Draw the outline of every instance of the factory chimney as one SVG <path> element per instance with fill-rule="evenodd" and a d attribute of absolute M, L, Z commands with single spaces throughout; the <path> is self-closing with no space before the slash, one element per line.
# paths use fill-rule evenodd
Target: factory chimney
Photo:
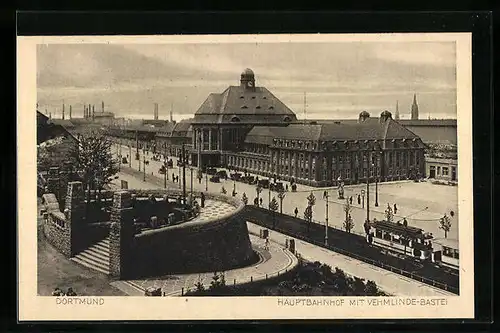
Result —
<path fill-rule="evenodd" d="M 65 105 L 63 102 L 62 114 L 62 118 L 64 121 L 65 117 Z"/>

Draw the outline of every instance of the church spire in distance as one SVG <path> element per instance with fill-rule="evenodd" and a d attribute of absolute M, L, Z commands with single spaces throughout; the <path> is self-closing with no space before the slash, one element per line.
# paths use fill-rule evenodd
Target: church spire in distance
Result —
<path fill-rule="evenodd" d="M 418 120 L 419 114 L 419 110 L 416 97 L 416 92 L 414 95 L 413 103 L 411 109 L 411 119 L 414 120 Z"/>
<path fill-rule="evenodd" d="M 399 109 L 398 100 L 396 103 L 395 119 L 395 120 L 399 120 L 400 118 Z"/>

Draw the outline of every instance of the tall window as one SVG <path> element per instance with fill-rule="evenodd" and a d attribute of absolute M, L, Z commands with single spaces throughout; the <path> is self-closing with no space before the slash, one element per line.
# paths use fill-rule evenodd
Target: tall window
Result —
<path fill-rule="evenodd" d="M 398 168 L 400 165 L 400 159 L 399 152 L 395 152 L 396 156 L 395 158 L 396 162 L 396 167 Z"/>

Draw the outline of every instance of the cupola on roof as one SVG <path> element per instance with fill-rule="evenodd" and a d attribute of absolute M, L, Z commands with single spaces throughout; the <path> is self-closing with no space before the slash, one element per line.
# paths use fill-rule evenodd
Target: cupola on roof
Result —
<path fill-rule="evenodd" d="M 245 75 L 245 76 L 249 75 L 254 76 L 254 73 L 252 69 L 248 68 L 246 68 L 241 74 L 241 75 Z"/>

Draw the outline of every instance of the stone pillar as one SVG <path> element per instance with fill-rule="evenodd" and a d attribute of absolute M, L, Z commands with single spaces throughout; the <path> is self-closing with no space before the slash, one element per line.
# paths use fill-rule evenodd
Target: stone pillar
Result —
<path fill-rule="evenodd" d="M 192 143 L 193 149 L 196 149 L 197 143 L 197 139 L 196 141 L 197 135 L 197 130 L 195 129 L 193 129 L 192 138 Z"/>
<path fill-rule="evenodd" d="M 221 151 L 219 150 L 221 150 L 222 133 L 222 129 L 218 128 L 217 135 L 217 150 Z"/>
<path fill-rule="evenodd" d="M 208 131 L 208 150 L 212 150 L 212 130 L 211 127 Z"/>
<path fill-rule="evenodd" d="M 205 130 L 203 129 L 202 128 L 200 132 L 201 138 L 201 150 L 204 150 L 205 146 L 204 148 L 204 136 Z"/>
<path fill-rule="evenodd" d="M 84 221 L 85 211 L 85 196 L 82 183 L 78 181 L 68 182 L 67 192 L 65 201 L 66 221 L 69 229 L 70 241 L 70 251 L 69 255 L 72 257 L 82 251 L 87 244 L 85 240 L 85 225 L 86 221 Z"/>
<path fill-rule="evenodd" d="M 134 265 L 134 261 L 132 249 L 132 244 L 134 236 L 133 211 L 131 204 L 132 199 L 130 193 L 126 191 L 114 192 L 112 211 L 111 216 L 110 241 L 110 275 L 117 278 L 126 278 L 131 276 L 131 266 Z"/>

